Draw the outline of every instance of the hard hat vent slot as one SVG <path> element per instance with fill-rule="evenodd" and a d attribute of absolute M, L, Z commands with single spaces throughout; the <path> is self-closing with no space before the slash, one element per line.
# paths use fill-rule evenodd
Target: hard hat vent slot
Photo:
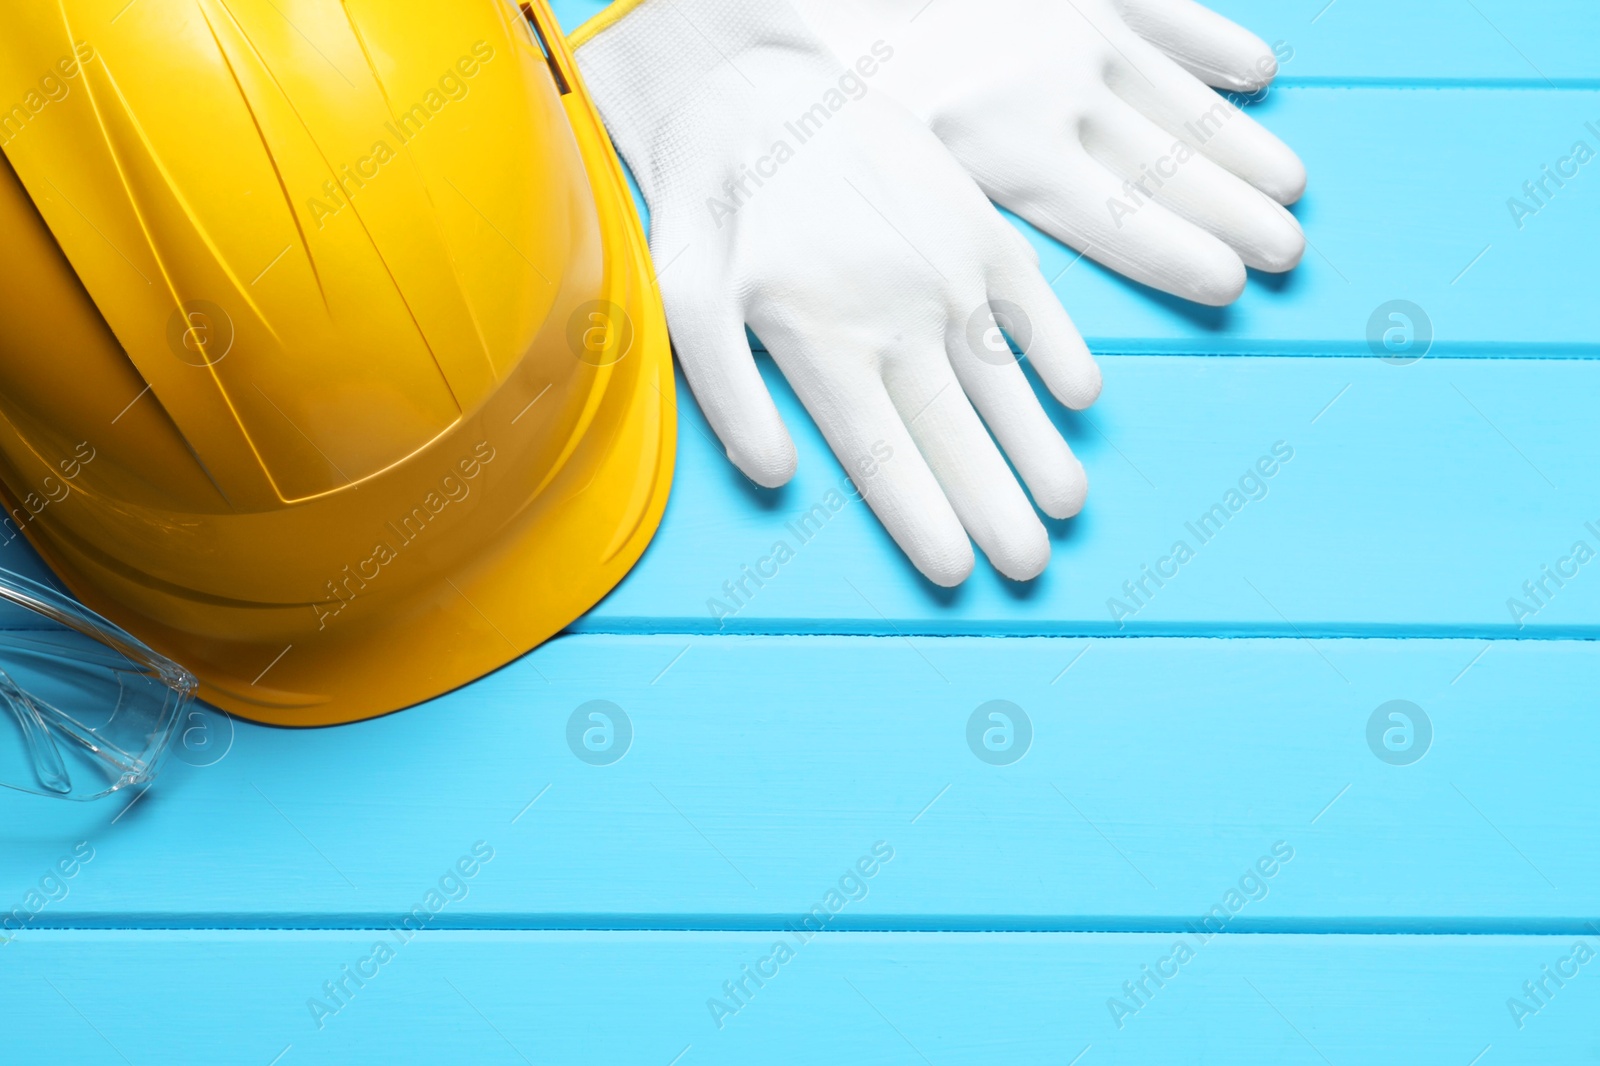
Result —
<path fill-rule="evenodd" d="M 571 88 L 554 55 L 543 30 L 536 17 L 531 3 L 524 0 L 519 6 L 531 29 L 559 91 L 563 95 L 570 93 Z"/>

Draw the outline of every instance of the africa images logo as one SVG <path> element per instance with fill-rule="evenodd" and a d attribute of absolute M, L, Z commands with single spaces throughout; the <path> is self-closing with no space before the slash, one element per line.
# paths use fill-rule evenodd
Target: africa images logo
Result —
<path fill-rule="evenodd" d="M 340 166 L 334 177 L 324 182 L 321 189 L 322 196 L 308 198 L 305 207 L 317 229 L 322 230 L 329 219 L 341 213 L 385 167 L 399 156 L 396 146 L 403 148 L 419 135 L 429 122 L 451 103 L 465 100 L 470 92 L 470 82 L 496 55 L 494 47 L 481 40 L 471 46 L 471 54 L 460 57 L 419 100 L 397 114 L 392 121 L 384 123 L 384 129 L 396 140 L 393 146 L 388 138 L 380 138 L 373 143 L 367 154 Z"/>
<path fill-rule="evenodd" d="M 462 503 L 473 492 L 472 483 L 496 457 L 496 450 L 486 441 L 479 441 L 470 455 L 464 456 L 440 478 L 437 489 L 429 492 L 407 512 L 386 522 L 369 555 L 343 567 L 334 577 L 325 582 L 328 599 L 310 604 L 317 616 L 319 631 L 356 599 L 411 545 L 452 505 Z"/>

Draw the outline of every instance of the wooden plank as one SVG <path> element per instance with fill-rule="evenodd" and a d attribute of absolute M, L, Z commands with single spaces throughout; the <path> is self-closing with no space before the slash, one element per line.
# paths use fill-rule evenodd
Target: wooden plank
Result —
<path fill-rule="evenodd" d="M 1076 520 L 1051 524 L 1055 556 L 1044 576 L 1024 586 L 1005 581 L 980 558 L 975 575 L 954 592 L 938 590 L 916 576 L 864 505 L 849 499 L 845 477 L 776 371 L 763 367 L 800 452 L 799 474 L 776 493 L 752 487 L 726 462 L 693 402 L 683 403 L 678 474 L 665 522 L 647 556 L 619 589 L 574 627 L 580 631 L 1089 633 L 1593 636 L 1600 634 L 1600 582 L 1572 558 L 1576 541 L 1600 551 L 1600 469 L 1578 431 L 1600 407 L 1600 364 L 1587 361 L 1425 360 L 1410 366 L 1346 359 L 1106 357 L 1103 399 L 1085 416 L 1053 412 L 1090 473 L 1087 509 Z M 1198 521 L 1243 479 L 1262 498 L 1246 503 L 1222 527 Z M 1294 458 L 1258 484 L 1247 475 L 1277 446 L 1293 448 Z M 1141 569 L 1159 566 L 1170 574 L 1159 587 Z M 1181 540 L 1194 556 L 1179 566 L 1172 549 Z M 780 566 L 773 546 L 782 540 L 794 555 Z M 1559 587 L 1543 567 L 1569 570 Z M 745 567 L 767 573 L 758 586 Z"/>
<path fill-rule="evenodd" d="M 1199 919 L 1278 845 L 1291 850 L 1262 897 L 1233 918 L 1233 930 L 1578 933 L 1600 913 L 1600 851 L 1584 845 L 1600 813 L 1588 768 L 1600 763 L 1600 719 L 1592 713 L 1600 656 L 1593 642 L 1255 639 L 686 638 L 563 637 L 487 679 L 431 704 L 356 726 L 301 732 L 240 725 L 231 739 L 199 721 L 158 787 L 129 806 L 8 798 L 10 832 L 0 844 L 0 900 L 19 900 L 79 840 L 96 855 L 26 927 L 364 927 L 389 924 L 480 840 L 496 852 L 468 896 L 439 915 L 438 926 L 530 928 L 769 928 L 803 912 L 880 841 L 895 850 L 863 900 L 840 915 L 836 929 L 1167 930 Z M 1421 761 L 1400 766 L 1377 757 L 1366 732 L 1376 709 L 1394 699 L 1414 702 L 1432 725 Z M 1023 758 L 1008 766 L 979 759 L 967 732 L 977 710 L 994 699 L 1020 706 L 1033 732 Z M 591 712 L 610 714 L 621 760 L 602 766 L 580 758 L 568 729 L 604 726 Z"/>
<path fill-rule="evenodd" d="M 1592 43 L 1600 37 L 1600 9 L 1585 0 L 1474 0 L 1471 8 L 1446 4 L 1389 4 L 1363 0 L 1212 0 L 1206 5 L 1246 27 L 1269 43 L 1284 42 L 1293 49 L 1292 57 L 1281 64 L 1281 77 L 1288 82 L 1335 81 L 1342 83 L 1416 81 L 1477 84 L 1510 82 L 1541 87 L 1596 82 Z M 607 0 L 555 0 L 552 7 L 568 32 L 609 5 Z"/>
<path fill-rule="evenodd" d="M 1311 176 L 1307 195 L 1293 207 L 1311 244 L 1300 266 L 1285 276 L 1253 273 L 1242 299 L 1226 308 L 1200 307 L 1124 279 L 1012 217 L 1040 254 L 1040 268 L 1096 353 L 1354 355 L 1390 354 L 1381 345 L 1392 301 L 1413 304 L 1409 324 L 1430 354 L 1472 357 L 1600 357 L 1600 303 L 1591 298 L 1583 271 L 1571 268 L 1591 256 L 1585 235 L 1600 229 L 1600 165 L 1578 164 L 1573 152 L 1579 142 L 1600 159 L 1600 91 L 1357 89 L 1291 86 L 1250 107 L 1251 113 L 1297 149 Z M 1567 179 L 1547 177 L 1546 166 L 1572 172 Z"/>
<path fill-rule="evenodd" d="M 1599 552 L 1600 468 L 1580 431 L 1600 408 L 1600 362 L 1577 360 L 1425 360 L 1406 367 L 1365 359 L 1106 357 L 1106 393 L 1087 415 L 1053 412 L 1090 473 L 1091 492 L 1083 515 L 1051 524 L 1055 558 L 1042 577 L 1024 586 L 1005 581 L 981 559 L 972 578 L 956 591 L 936 590 L 912 570 L 863 504 L 851 499 L 842 471 L 779 375 L 763 360 L 769 383 L 800 450 L 799 473 L 782 491 L 757 490 L 729 465 L 685 388 L 678 470 L 665 522 L 644 559 L 613 594 L 573 626 L 581 632 L 807 632 L 1026 634 L 1454 635 L 1520 637 L 1600 637 L 1600 563 L 1576 564 L 1575 543 Z M 0 549 L 0 567 L 37 572 L 37 562 L 19 538 Z M 1194 556 L 1179 566 L 1172 548 L 1181 540 Z M 1160 566 L 1168 575 L 1158 587 L 1142 568 Z M 1287 463 L 1275 459 L 1274 447 L 1294 449 Z M 794 556 L 778 565 L 780 540 Z M 1251 475 L 1264 460 L 1272 478 Z"/>
<path fill-rule="evenodd" d="M 1459 83 L 1514 82 L 1539 87 L 1596 82 L 1596 65 L 1589 45 L 1600 37 L 1600 8 L 1583 0 L 1473 0 L 1472 6 L 1422 3 L 1399 4 L 1360 0 L 1210 0 L 1209 7 L 1247 27 L 1268 42 L 1287 41 L 1294 55 L 1280 66 L 1281 76 L 1294 84 L 1306 81 Z"/>
<path fill-rule="evenodd" d="M 1550 39 L 1548 52 L 1565 55 L 1590 81 L 1562 81 L 1578 87 L 1551 92 L 1540 78 L 1536 88 L 1344 88 L 1292 82 L 1250 106 L 1250 112 L 1299 151 L 1311 175 L 1308 195 L 1294 208 L 1312 245 L 1299 269 L 1285 276 L 1255 275 L 1242 300 L 1226 309 L 1201 308 L 1128 282 L 1025 226 L 1066 307 L 1096 351 L 1140 353 L 1368 354 L 1370 321 L 1389 301 L 1406 300 L 1422 309 L 1419 328 L 1431 334 L 1434 355 L 1600 356 L 1600 303 L 1590 298 L 1583 272 L 1570 267 L 1591 257 L 1586 235 L 1600 228 L 1600 179 L 1573 152 L 1582 140 L 1591 159 L 1600 156 L 1600 89 L 1583 24 L 1600 25 L 1600 7 L 1575 1 L 1552 5 L 1550 18 L 1528 17 L 1526 4 L 1494 3 L 1496 21 L 1534 28 Z M 1526 63 L 1482 18 L 1460 11 L 1346 1 L 1331 8 L 1318 27 L 1340 18 L 1360 25 L 1336 54 L 1357 56 L 1362 78 L 1395 75 L 1392 51 L 1370 47 L 1370 40 L 1434 39 L 1448 24 L 1456 43 L 1409 50 L 1408 56 L 1499 55 L 1480 38 L 1491 36 L 1505 53 L 1489 65 Z M 1275 18 L 1302 18 L 1298 9 L 1284 8 Z M 1398 20 L 1395 31 L 1377 32 L 1389 20 Z"/>
<path fill-rule="evenodd" d="M 1077 254 L 1034 234 L 1045 272 L 1095 350 L 1218 353 L 1369 354 L 1368 323 L 1379 306 L 1400 298 L 1420 307 L 1432 331 L 1434 355 L 1596 355 L 1600 350 L 1600 306 L 1584 289 L 1586 272 L 1572 268 L 1591 256 L 1583 237 L 1600 225 L 1600 167 L 1570 158 L 1577 141 L 1599 156 L 1600 94 L 1594 91 L 1303 88 L 1283 88 L 1250 110 L 1297 150 L 1309 170 L 1308 193 L 1294 208 L 1311 245 L 1297 270 L 1276 278 L 1255 274 L 1242 299 L 1226 309 L 1198 308 L 1125 281 L 1087 261 L 1069 269 Z M 1558 187 L 1541 169 L 1563 161 L 1573 175 Z M 1522 186 L 1542 179 L 1546 190 L 1533 200 Z M 1532 214 L 1511 211 L 1513 196 Z"/>
<path fill-rule="evenodd" d="M 6 947 L 0 986 L 12 1011 L 6 1050 L 18 1062 L 61 1061 L 87 1066 L 182 1062 L 313 1063 L 381 1062 L 568 1063 L 1045 1063 L 1415 1064 L 1542 1064 L 1577 1061 L 1594 1047 L 1593 1021 L 1600 1009 L 1600 962 L 1576 963 L 1571 937 L 1339 936 L 1215 936 L 1175 962 L 1172 935 L 822 933 L 801 944 L 781 933 L 420 933 L 402 945 L 389 933 L 115 932 L 37 933 Z M 774 942 L 792 944 L 792 957 L 764 964 L 770 975 L 718 1029 L 707 1002 L 774 953 Z M 1517 1028 L 1506 1002 L 1542 978 L 1552 995 Z M 1115 1024 L 1107 1001 L 1132 1002 L 1122 985 L 1144 980 L 1140 1009 Z M 1559 964 L 1573 974 L 1560 988 L 1544 974 Z M 323 983 L 342 979 L 350 993 L 332 1001 Z M 343 973 L 359 965 L 371 975 L 359 987 Z M 1160 986 L 1144 975 L 1159 965 L 1173 975 Z M 392 945 L 392 956 L 378 962 L 374 944 Z"/>

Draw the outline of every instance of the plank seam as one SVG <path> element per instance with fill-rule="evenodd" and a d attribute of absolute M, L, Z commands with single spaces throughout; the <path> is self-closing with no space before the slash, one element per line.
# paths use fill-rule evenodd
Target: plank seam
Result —
<path fill-rule="evenodd" d="M 624 637 L 673 636 L 896 639 L 909 636 L 927 639 L 948 639 L 1239 640 L 1277 640 L 1299 642 L 1306 639 L 1387 642 L 1410 640 L 1444 641 L 1481 640 L 1493 643 L 1518 642 L 1553 642 L 1592 643 L 1600 639 L 1600 625 L 1546 626 L 1537 632 L 1500 631 L 1497 627 L 1442 627 L 1417 633 L 1402 625 L 1391 633 L 1381 629 L 1387 623 L 1363 623 L 1355 625 L 1322 625 L 1301 623 L 1291 627 L 1236 626 L 1230 623 L 1189 623 L 1167 627 L 1143 625 L 1137 634 L 1100 628 L 1103 624 L 1064 623 L 1053 628 L 1023 628 L 1009 622 L 981 621 L 970 623 L 971 629 L 944 628 L 928 630 L 926 622 L 895 620 L 889 629 L 877 628 L 865 619 L 859 627 L 837 620 L 822 621 L 831 628 L 807 628 L 755 622 L 713 628 L 707 622 L 654 618 L 620 618 L 568 628 L 559 637 Z M 1010 627 L 1000 632 L 997 624 Z M 1378 630 L 1360 633 L 1361 628 Z"/>
<path fill-rule="evenodd" d="M 1206 936 L 1408 936 L 1453 937 L 1532 936 L 1566 937 L 1600 935 L 1595 922 L 1575 920 L 1496 920 L 1451 926 L 1436 920 L 1417 920 L 1417 925 L 1396 925 L 1392 919 L 1352 920 L 1271 923 L 1270 927 L 1229 928 Z M 1194 922 L 1052 923 L 996 922 L 960 925 L 945 920 L 941 922 L 857 924 L 818 931 L 818 935 L 888 934 L 958 936 L 1006 935 L 1181 936 L 1197 932 Z M 414 932 L 418 935 L 449 933 L 651 933 L 784 934 L 789 926 L 770 919 L 750 923 L 644 922 L 444 922 Z M 46 932 L 213 932 L 268 933 L 291 932 L 368 933 L 392 931 L 397 926 L 372 919 L 344 924 L 188 924 L 154 920 L 136 925 L 124 918 L 117 922 L 41 923 L 0 942 L 0 946 Z"/>

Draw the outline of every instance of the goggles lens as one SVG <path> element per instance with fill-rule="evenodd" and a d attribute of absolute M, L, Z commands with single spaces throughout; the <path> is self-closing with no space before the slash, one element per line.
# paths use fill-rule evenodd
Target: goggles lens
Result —
<path fill-rule="evenodd" d="M 56 798 L 87 800 L 152 780 L 197 686 L 193 675 L 62 593 L 12 572 L 0 568 L 0 785 Z"/>

